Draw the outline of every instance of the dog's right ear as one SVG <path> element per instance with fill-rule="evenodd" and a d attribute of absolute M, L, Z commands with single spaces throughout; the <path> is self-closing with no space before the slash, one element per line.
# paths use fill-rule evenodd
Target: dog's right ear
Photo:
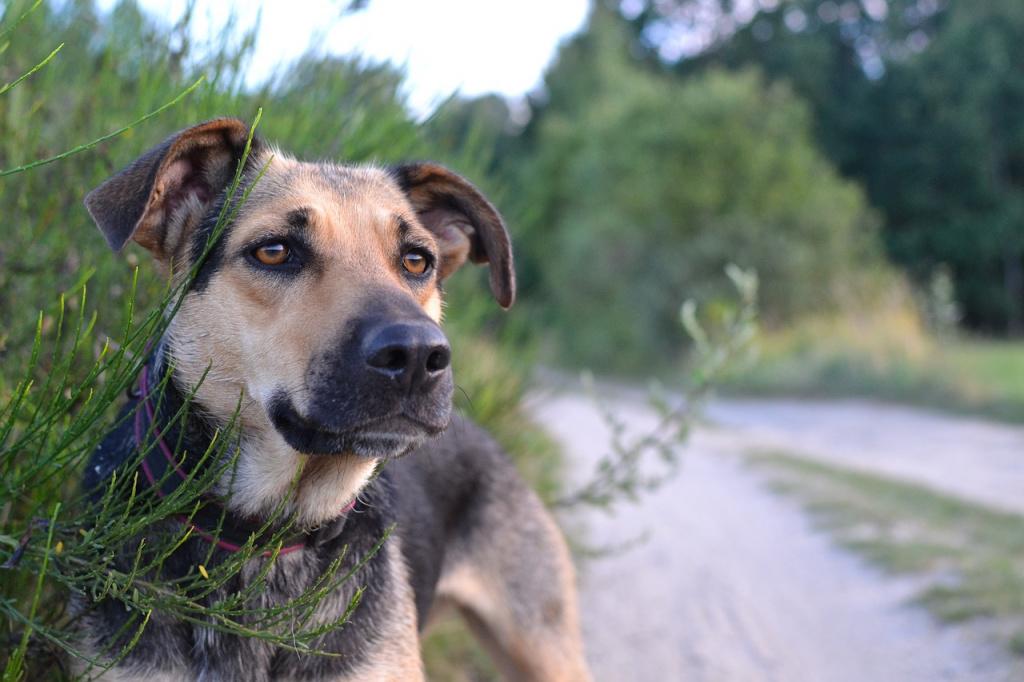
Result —
<path fill-rule="evenodd" d="M 96 188 L 85 197 L 85 205 L 111 248 L 118 252 L 132 238 L 161 261 L 168 263 L 215 200 L 232 180 L 243 155 L 250 129 L 239 119 L 220 118 L 191 127 L 173 135 Z"/>
<path fill-rule="evenodd" d="M 516 286 L 511 245 L 505 224 L 497 210 L 469 181 L 448 169 L 435 163 L 419 162 L 391 167 L 390 173 L 406 196 L 422 224 L 436 236 L 441 250 L 438 272 L 442 281 L 469 259 L 475 263 L 489 263 L 491 290 L 499 304 L 507 310 L 514 302 Z"/>

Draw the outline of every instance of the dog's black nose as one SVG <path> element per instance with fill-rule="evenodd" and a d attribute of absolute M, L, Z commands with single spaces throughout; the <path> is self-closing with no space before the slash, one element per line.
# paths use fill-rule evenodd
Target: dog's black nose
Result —
<path fill-rule="evenodd" d="M 446 336 L 436 324 L 425 320 L 389 324 L 367 335 L 363 348 L 365 361 L 371 371 L 387 376 L 402 385 L 408 390 L 416 390 L 427 387 L 443 374 L 450 364 L 450 349 Z"/>

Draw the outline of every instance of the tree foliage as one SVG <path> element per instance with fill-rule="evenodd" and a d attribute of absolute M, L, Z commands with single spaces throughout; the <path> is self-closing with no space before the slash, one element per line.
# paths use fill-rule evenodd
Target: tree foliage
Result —
<path fill-rule="evenodd" d="M 951 269 L 967 322 L 985 330 L 1024 332 L 1024 119 L 1019 114 L 1024 106 L 1024 5 L 1012 1 L 988 0 L 952 7 L 945 27 L 923 53 L 893 67 L 874 93 L 876 123 L 873 156 L 865 150 L 864 180 L 876 203 L 888 213 L 888 241 L 893 257 L 923 279 L 944 264 Z"/>
<path fill-rule="evenodd" d="M 1024 94 L 1024 6 L 1015 0 L 783 0 L 740 3 L 729 0 L 655 0 L 639 3 L 631 16 L 642 42 L 659 64 L 685 77 L 722 67 L 739 70 L 756 64 L 772 82 L 786 82 L 810 104 L 816 138 L 842 173 L 862 183 L 884 218 L 884 235 L 890 256 L 925 287 L 937 271 L 951 271 L 966 324 L 989 331 L 1024 332 L 1024 124 L 1019 114 Z M 704 37 L 685 44 L 692 49 L 681 52 L 677 46 L 690 34 Z"/>
<path fill-rule="evenodd" d="M 706 301 L 724 297 L 728 287 L 721 273 L 729 261 L 757 271 L 762 281 L 761 311 L 767 324 L 779 324 L 804 313 L 835 307 L 857 270 L 877 264 L 875 222 L 858 188 L 840 178 L 814 144 L 808 111 L 787 85 L 768 85 L 755 69 L 736 73 L 715 70 L 685 81 L 649 70 L 629 54 L 629 38 L 620 21 L 609 12 L 597 10 L 586 31 L 563 48 L 546 78 L 546 98 L 522 141 L 523 149 L 513 168 L 522 248 L 527 260 L 524 285 L 548 315 L 569 360 L 599 368 L 636 369 L 667 360 L 679 349 L 675 318 L 683 295 Z"/>
<path fill-rule="evenodd" d="M 734 0 L 646 0 L 632 17 L 642 46 L 674 72 L 685 77 L 708 69 L 723 68 L 732 70 L 756 65 L 770 81 L 784 80 L 812 107 L 814 130 L 830 159 L 847 173 L 855 168 L 860 154 L 858 133 L 871 122 L 873 111 L 868 100 L 872 81 L 885 74 L 889 66 L 923 49 L 945 19 L 945 0 L 756 0 L 747 3 Z"/>

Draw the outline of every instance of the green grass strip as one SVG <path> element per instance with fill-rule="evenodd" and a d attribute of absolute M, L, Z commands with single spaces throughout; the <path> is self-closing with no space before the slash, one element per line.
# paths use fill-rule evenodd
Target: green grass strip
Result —
<path fill-rule="evenodd" d="M 772 451 L 750 453 L 751 464 L 769 473 L 774 489 L 798 499 L 820 525 L 845 546 L 890 573 L 921 576 L 924 585 L 916 600 L 944 622 L 960 622 L 980 618 L 1000 623 L 998 639 L 1017 655 L 1024 654 L 1024 531 L 1024 516 L 990 508 L 910 482 L 892 480 L 880 475 L 841 468 L 789 453 Z"/>

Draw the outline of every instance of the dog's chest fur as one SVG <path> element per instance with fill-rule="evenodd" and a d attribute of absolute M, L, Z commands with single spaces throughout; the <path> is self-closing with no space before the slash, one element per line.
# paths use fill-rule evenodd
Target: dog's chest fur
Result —
<path fill-rule="evenodd" d="M 277 631 L 285 634 L 291 627 L 313 628 L 342 620 L 358 592 L 361 600 L 344 627 L 330 629 L 311 647 L 334 655 L 301 655 L 255 637 L 244 637 L 181 621 L 155 611 L 141 638 L 112 679 L 265 680 L 312 679 L 362 679 L 371 656 L 380 661 L 382 648 L 410 648 L 415 655 L 419 619 L 400 539 L 392 534 L 372 559 L 368 560 L 395 522 L 392 476 L 386 471 L 363 490 L 356 508 L 340 519 L 312 533 L 304 549 L 278 557 L 266 576 L 262 574 L 267 558 L 258 557 L 248 561 L 243 570 L 203 600 L 205 606 L 223 602 L 257 581 L 262 582 L 244 608 L 262 612 L 285 604 L 322 583 L 335 559 L 342 558 L 336 576 L 352 575 L 323 596 L 305 623 L 297 627 L 293 617 L 282 618 Z M 126 642 L 130 635 L 118 634 L 132 616 L 121 602 L 110 598 L 86 610 L 84 629 L 95 651 L 114 641 Z M 195 574 L 199 564 L 205 562 L 211 546 L 201 539 L 193 537 L 165 562 L 159 580 Z M 110 435 L 90 464 L 90 478 L 99 478 L 134 446 L 134 440 L 123 432 Z M 402 651 L 394 651 L 389 661 L 406 660 Z M 266 629 L 266 624 L 251 623 L 255 630 Z M 180 527 L 166 527 L 167 532 L 180 532 Z M 244 623 L 253 619 L 243 616 L 234 618 Z"/>

